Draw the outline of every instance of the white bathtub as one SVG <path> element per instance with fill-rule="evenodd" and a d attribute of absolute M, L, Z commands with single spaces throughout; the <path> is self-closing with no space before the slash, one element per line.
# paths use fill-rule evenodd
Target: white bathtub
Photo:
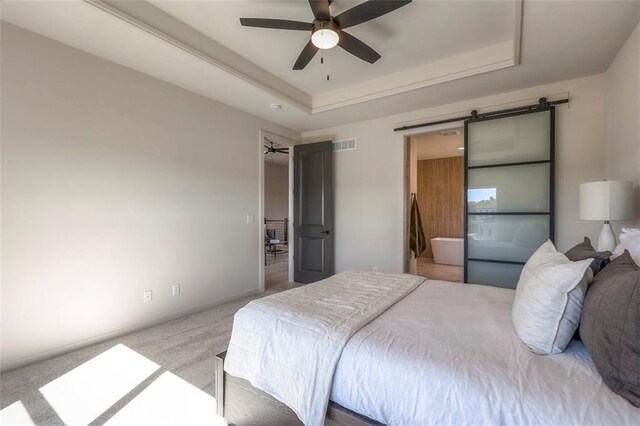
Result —
<path fill-rule="evenodd" d="M 440 264 L 463 266 L 464 254 L 464 239 L 460 238 L 440 237 L 430 239 L 435 263 Z"/>

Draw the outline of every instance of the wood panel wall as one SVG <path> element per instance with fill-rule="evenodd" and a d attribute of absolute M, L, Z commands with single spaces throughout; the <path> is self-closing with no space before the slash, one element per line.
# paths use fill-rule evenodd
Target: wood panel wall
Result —
<path fill-rule="evenodd" d="M 455 237 L 462 238 L 464 225 L 463 219 L 464 213 L 464 156 L 418 161 L 417 189 L 419 206 L 424 230 L 427 241 L 427 248 L 421 257 L 433 258 L 430 239 L 436 237 Z"/>

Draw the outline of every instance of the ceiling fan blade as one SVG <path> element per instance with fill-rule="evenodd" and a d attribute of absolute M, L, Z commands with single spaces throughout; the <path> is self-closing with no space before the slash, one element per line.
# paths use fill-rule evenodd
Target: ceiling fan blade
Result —
<path fill-rule="evenodd" d="M 280 153 L 287 153 L 289 152 L 288 148 L 277 148 L 276 147 L 275 152 Z"/>
<path fill-rule="evenodd" d="M 346 51 L 363 60 L 372 64 L 382 57 L 374 50 L 366 44 L 357 38 L 343 31 L 340 31 L 338 45 Z"/>
<path fill-rule="evenodd" d="M 341 29 L 348 28 L 377 18 L 393 11 L 410 3 L 412 0 L 368 0 L 340 14 L 334 18 Z"/>
<path fill-rule="evenodd" d="M 301 70 L 305 68 L 307 64 L 311 61 L 319 49 L 319 48 L 314 45 L 310 40 L 300 54 L 295 63 L 292 70 Z"/>
<path fill-rule="evenodd" d="M 309 3 L 313 12 L 315 18 L 319 20 L 327 20 L 330 18 L 329 1 L 327 0 L 309 0 Z"/>
<path fill-rule="evenodd" d="M 240 22 L 242 26 L 265 28 L 290 30 L 311 31 L 313 28 L 313 24 L 297 21 L 275 19 L 253 18 L 240 18 Z"/>

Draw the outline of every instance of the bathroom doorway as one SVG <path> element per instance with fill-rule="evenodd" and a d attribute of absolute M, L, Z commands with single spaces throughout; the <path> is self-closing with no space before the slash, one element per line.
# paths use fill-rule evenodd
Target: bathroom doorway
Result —
<path fill-rule="evenodd" d="M 424 251 L 416 258 L 412 251 L 406 254 L 408 262 L 407 269 L 411 272 L 432 279 L 463 282 L 464 276 L 464 127 L 457 127 L 413 135 L 407 138 L 408 186 L 407 202 L 409 207 L 407 211 L 407 242 L 411 237 L 410 223 L 412 211 L 411 207 L 414 193 L 420 215 L 425 242 Z"/>

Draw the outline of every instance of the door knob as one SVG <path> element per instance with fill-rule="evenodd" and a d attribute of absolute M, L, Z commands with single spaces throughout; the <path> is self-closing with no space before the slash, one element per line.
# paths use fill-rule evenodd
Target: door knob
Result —
<path fill-rule="evenodd" d="M 327 230 L 325 230 L 320 232 L 322 233 L 320 234 L 329 235 L 331 234 L 331 231 Z"/>

